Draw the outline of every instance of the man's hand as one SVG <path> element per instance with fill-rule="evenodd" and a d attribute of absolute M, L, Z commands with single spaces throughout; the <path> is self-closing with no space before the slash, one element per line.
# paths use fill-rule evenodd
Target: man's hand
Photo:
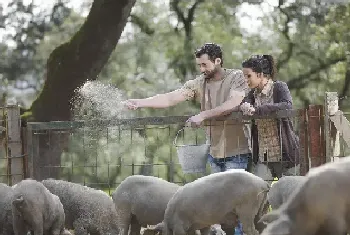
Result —
<path fill-rule="evenodd" d="M 186 122 L 189 122 L 195 124 L 196 127 L 197 125 L 197 127 L 201 125 L 201 123 L 206 119 L 202 116 L 204 115 L 200 113 L 196 115 L 189 118 Z"/>
<path fill-rule="evenodd" d="M 130 99 L 125 101 L 125 105 L 128 109 L 135 110 L 139 108 L 140 106 L 140 105 L 137 99 Z"/>

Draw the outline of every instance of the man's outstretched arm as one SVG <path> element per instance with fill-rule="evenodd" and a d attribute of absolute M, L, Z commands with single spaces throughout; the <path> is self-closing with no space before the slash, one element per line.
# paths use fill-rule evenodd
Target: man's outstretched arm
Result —
<path fill-rule="evenodd" d="M 129 109 L 146 108 L 165 108 L 169 107 L 174 106 L 179 103 L 194 98 L 199 86 L 199 79 L 193 79 L 195 80 L 190 80 L 185 83 L 182 87 L 171 92 L 156 95 L 148 98 L 140 99 L 130 99 L 126 101 L 126 105 Z"/>
<path fill-rule="evenodd" d="M 148 98 L 140 99 L 130 99 L 126 101 L 126 105 L 130 108 L 132 109 L 143 108 L 165 108 L 173 106 L 177 104 L 186 100 L 186 96 L 179 90 L 176 90 L 171 92 L 163 94 L 159 94 Z"/>

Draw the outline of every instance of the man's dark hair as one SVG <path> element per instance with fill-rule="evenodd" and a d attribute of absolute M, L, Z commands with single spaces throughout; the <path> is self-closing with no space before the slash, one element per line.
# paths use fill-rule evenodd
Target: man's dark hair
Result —
<path fill-rule="evenodd" d="M 253 70 L 251 71 L 258 73 L 262 73 L 266 76 L 268 76 L 272 79 L 274 80 L 276 75 L 276 69 L 274 59 L 272 55 L 253 55 L 248 59 L 242 62 L 242 67 L 245 68 L 249 68 Z"/>
<path fill-rule="evenodd" d="M 210 60 L 214 63 L 215 59 L 220 58 L 221 60 L 221 66 L 223 65 L 222 50 L 220 46 L 214 43 L 206 43 L 203 45 L 195 51 L 195 54 L 196 58 L 200 58 L 202 55 L 207 54 Z"/>

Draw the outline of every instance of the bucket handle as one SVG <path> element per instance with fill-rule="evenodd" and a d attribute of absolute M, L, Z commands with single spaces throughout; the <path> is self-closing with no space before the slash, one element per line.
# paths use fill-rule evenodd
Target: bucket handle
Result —
<path fill-rule="evenodd" d="M 180 132 L 183 131 L 184 131 L 185 127 L 189 127 L 186 125 L 184 125 L 177 133 L 174 139 L 173 144 L 175 147 L 176 145 L 177 139 Z"/>
<path fill-rule="evenodd" d="M 179 133 L 184 130 L 184 127 L 182 127 L 177 133 L 173 142 L 173 145 L 176 146 L 176 144 L 178 136 Z"/>

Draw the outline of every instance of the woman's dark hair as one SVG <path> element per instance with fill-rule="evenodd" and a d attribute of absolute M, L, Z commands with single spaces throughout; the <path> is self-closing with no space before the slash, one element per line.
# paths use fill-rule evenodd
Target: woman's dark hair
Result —
<path fill-rule="evenodd" d="M 276 69 L 274 59 L 272 55 L 253 55 L 248 59 L 242 62 L 242 67 L 245 68 L 249 68 L 253 70 L 251 71 L 258 73 L 262 73 L 266 76 L 268 76 L 272 79 L 274 80 L 276 73 Z"/>
<path fill-rule="evenodd" d="M 214 43 L 206 43 L 203 45 L 195 51 L 195 54 L 196 58 L 200 58 L 202 55 L 207 54 L 210 60 L 214 63 L 215 59 L 220 58 L 221 60 L 221 66 L 223 65 L 222 50 L 220 46 Z"/>

